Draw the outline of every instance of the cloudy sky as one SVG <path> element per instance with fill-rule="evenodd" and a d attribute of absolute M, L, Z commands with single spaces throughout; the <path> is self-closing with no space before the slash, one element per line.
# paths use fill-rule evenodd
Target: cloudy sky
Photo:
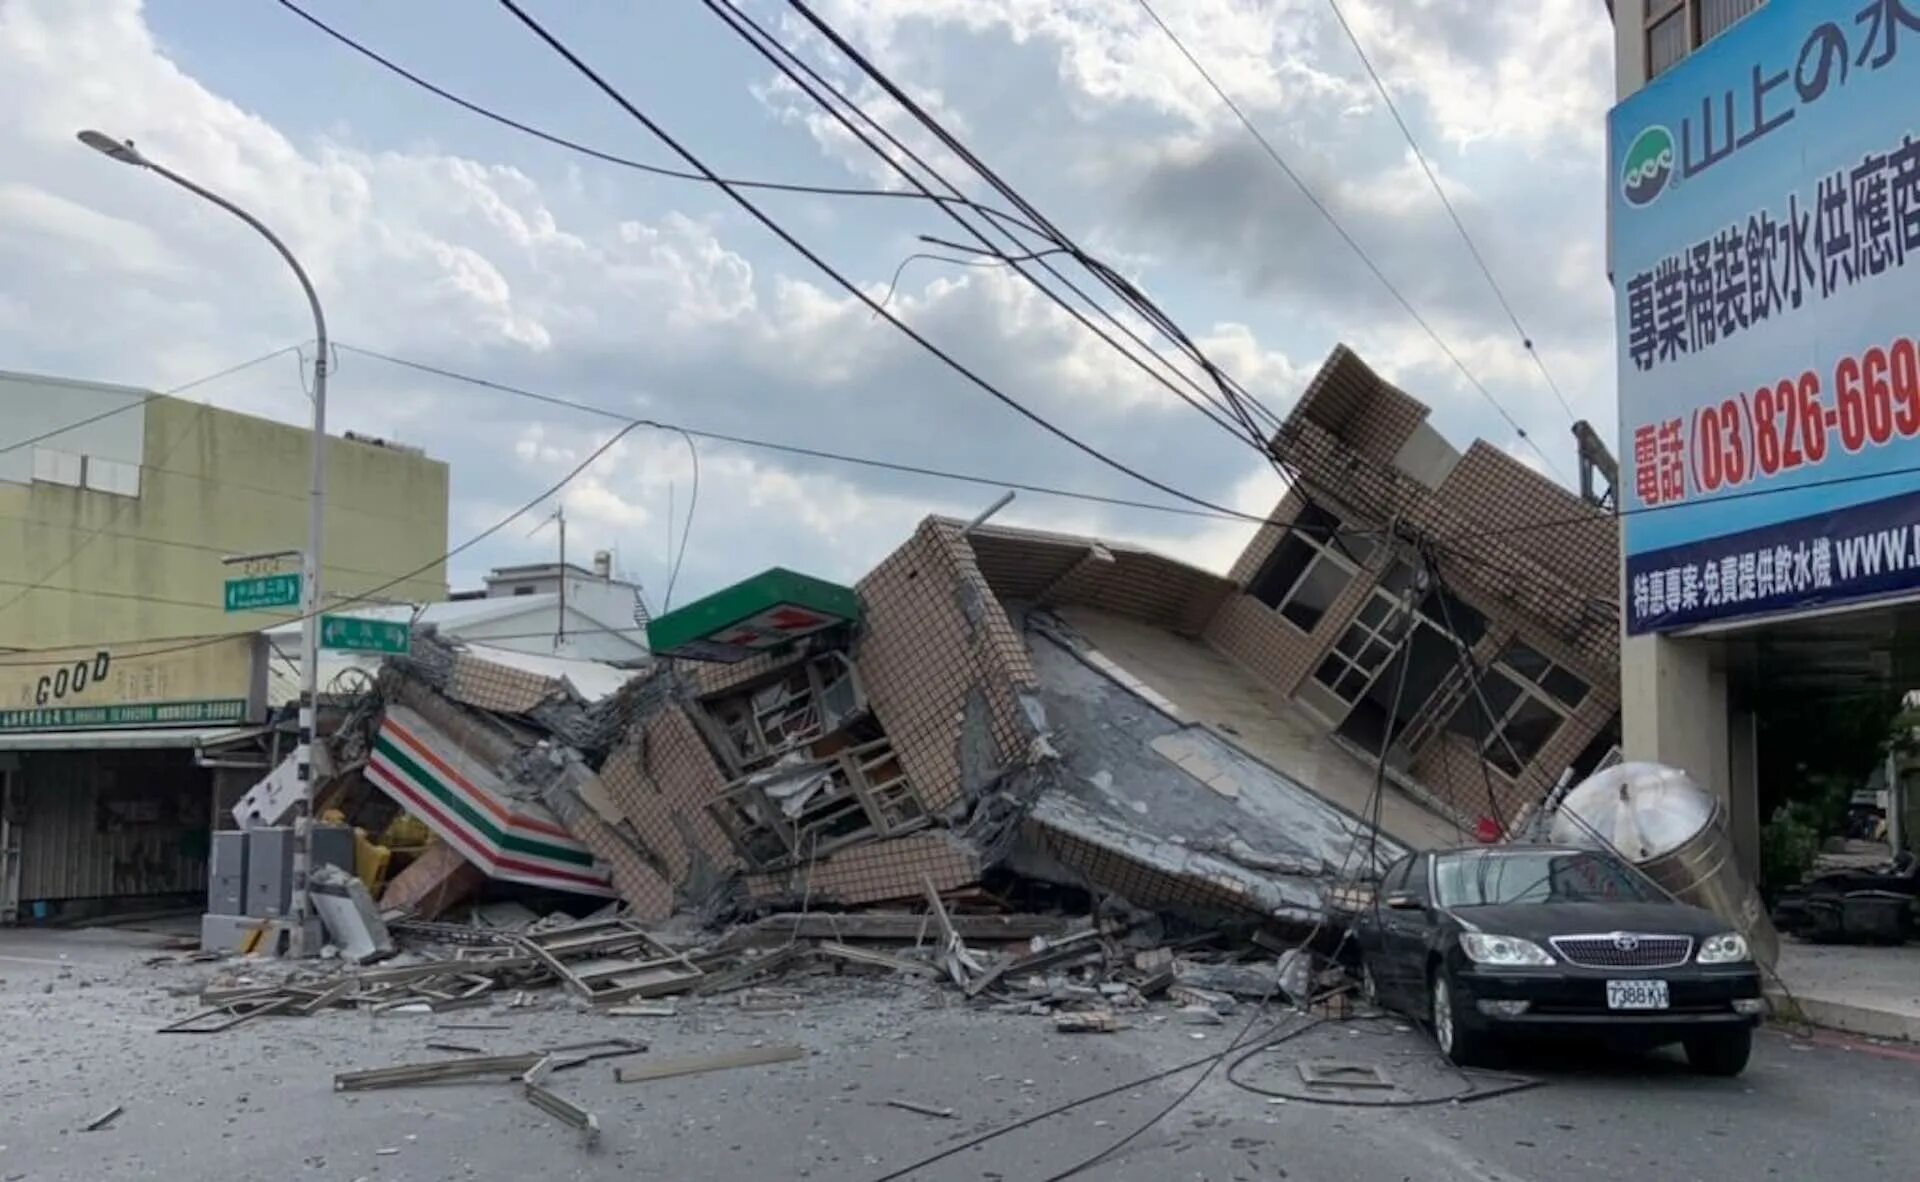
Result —
<path fill-rule="evenodd" d="M 339 341 L 665 422 L 1122 497 L 1172 502 L 1037 429 L 926 354 L 717 191 L 600 162 L 481 120 L 387 73 L 266 0 L 0 0 L 0 367 L 168 389 L 311 335 L 300 295 L 265 245 L 216 209 L 79 147 L 74 131 L 97 126 L 250 208 L 274 226 L 311 270 Z M 817 8 L 1058 225 L 1148 291 L 1240 383 L 1282 414 L 1329 349 L 1343 341 L 1427 403 L 1456 443 L 1480 434 L 1532 462 L 1534 456 L 1367 270 L 1132 0 L 819 0 Z M 1603 261 L 1603 146 L 1612 49 L 1603 6 L 1590 0 L 1342 0 L 1345 11 L 1576 412 L 1612 433 L 1612 321 Z M 1567 474 L 1574 470 L 1568 424 L 1411 156 L 1325 0 L 1157 0 L 1161 15 L 1468 366 Z M 942 348 L 1068 431 L 1170 486 L 1247 511 L 1266 511 L 1280 487 L 1257 455 L 1168 394 L 1015 274 L 918 259 L 905 267 L 888 306 Z M 617 5 L 527 0 L 531 10 L 662 126 L 725 176 L 894 189 L 899 177 L 846 135 L 695 0 Z M 994 489 L 703 442 L 697 507 L 676 603 L 775 563 L 851 580 L 931 513 L 969 515 L 995 498 Z M 608 436 L 607 421 L 405 370 L 345 352 L 332 386 L 330 425 L 415 442 L 452 465 L 451 545 L 481 530 L 559 477 Z M 677 165 L 666 148 L 488 0 L 301 0 L 322 19 L 444 87 L 525 121 L 626 157 Z M 686 513 L 695 464 L 682 437 L 647 429 L 629 435 L 565 492 L 571 546 L 611 549 L 657 607 L 666 586 L 669 506 Z M 921 235 L 959 236 L 951 220 L 919 200 L 756 193 L 752 200 L 877 299 Z M 1223 570 L 1248 534 L 1244 525 L 1021 494 L 1002 521 L 1130 539 Z M 195 389 L 190 396 L 291 422 L 308 414 L 294 361 L 284 358 Z M 894 129 L 907 120 L 772 0 L 741 1 Z M 452 565 L 457 586 L 496 564 L 549 556 L 552 542 L 513 527 Z"/>

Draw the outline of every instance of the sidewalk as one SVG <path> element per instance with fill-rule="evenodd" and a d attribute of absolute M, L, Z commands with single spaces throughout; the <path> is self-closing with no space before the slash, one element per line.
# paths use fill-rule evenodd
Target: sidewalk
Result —
<path fill-rule="evenodd" d="M 1791 938 L 1783 938 L 1777 972 L 1779 980 L 1769 982 L 1766 992 L 1777 1016 L 1789 1019 L 1795 1016 L 1813 1025 L 1871 1037 L 1920 1043 L 1920 948 L 1912 945 L 1891 947 L 1807 944 Z"/>

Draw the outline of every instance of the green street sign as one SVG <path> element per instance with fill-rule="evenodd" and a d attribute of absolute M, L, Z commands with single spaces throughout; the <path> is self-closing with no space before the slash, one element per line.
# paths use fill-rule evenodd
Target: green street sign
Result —
<path fill-rule="evenodd" d="M 404 622 L 322 614 L 320 625 L 320 644 L 321 648 L 363 651 L 390 654 L 406 654 L 410 646 L 410 625 Z"/>
<path fill-rule="evenodd" d="M 280 607 L 298 607 L 301 599 L 301 576 L 298 572 L 226 580 L 224 603 L 227 612 L 248 611 Z"/>

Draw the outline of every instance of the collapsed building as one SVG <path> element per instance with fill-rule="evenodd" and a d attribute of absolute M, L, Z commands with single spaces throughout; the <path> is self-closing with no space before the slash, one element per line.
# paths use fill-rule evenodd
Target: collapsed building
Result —
<path fill-rule="evenodd" d="M 563 674 L 424 635 L 384 668 L 377 687 L 334 736 L 332 799 L 406 809 L 441 839 L 388 886 L 385 904 L 428 915 L 490 879 L 623 900 L 639 920 L 865 906 L 937 895 L 995 900 L 1014 889 L 1063 891 L 1205 923 L 1304 928 L 1319 921 L 1337 884 L 1373 874 L 1408 849 L 1459 842 L 1490 811 L 1503 822 L 1604 741 L 1619 696 L 1606 666 L 1615 626 L 1590 586 L 1588 553 L 1612 527 L 1606 518 L 1484 443 L 1459 455 L 1425 424 L 1426 410 L 1338 349 L 1275 438 L 1299 475 L 1273 520 L 1259 532 L 1228 578 L 1117 542 L 932 518 L 852 588 L 773 569 L 650 622 L 655 663 L 610 691 L 585 693 Z M 1469 527 L 1572 515 L 1589 530 L 1458 543 Z"/>

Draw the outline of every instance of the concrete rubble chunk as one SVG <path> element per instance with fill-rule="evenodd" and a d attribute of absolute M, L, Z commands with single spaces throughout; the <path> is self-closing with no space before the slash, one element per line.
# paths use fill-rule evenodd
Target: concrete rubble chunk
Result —
<path fill-rule="evenodd" d="M 310 882 L 313 903 L 329 936 L 347 959 L 360 963 L 394 954 L 395 946 L 387 927 L 364 884 L 356 877 L 341 868 L 328 864 L 311 871 Z"/>

